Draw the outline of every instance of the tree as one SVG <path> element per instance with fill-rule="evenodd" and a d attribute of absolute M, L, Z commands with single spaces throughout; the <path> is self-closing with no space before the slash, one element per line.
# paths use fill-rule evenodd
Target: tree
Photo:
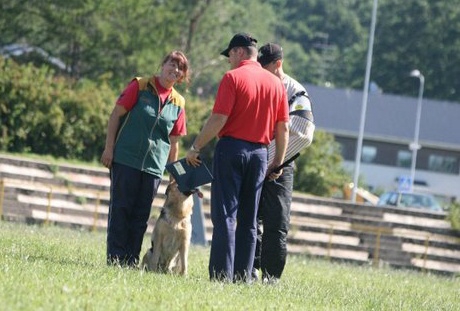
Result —
<path fill-rule="evenodd" d="M 58 0 L 5 0 L 0 3 L 0 47 L 14 43 L 24 43 L 41 48 L 47 53 L 64 61 L 72 77 L 78 78 L 97 79 L 102 76 L 110 78 L 111 85 L 120 88 L 128 82 L 132 76 L 151 74 L 157 70 L 162 57 L 172 49 L 184 49 L 190 58 L 194 71 L 192 91 L 207 96 L 214 94 L 216 85 L 226 66 L 218 54 L 234 33 L 241 31 L 251 32 L 262 44 L 268 41 L 280 42 L 285 49 L 287 71 L 301 81 L 321 85 L 334 85 L 338 87 L 362 89 L 363 84 L 372 7 L 372 1 L 346 0 L 321 1 L 317 0 L 238 0 L 234 1 L 214 0 L 124 0 L 120 1 L 102 0 L 70 1 Z M 415 79 L 408 79 L 407 73 L 416 68 L 422 71 L 426 79 L 425 97 L 460 101 L 458 74 L 460 59 L 459 47 L 460 11 L 459 1 L 415 1 L 379 0 L 371 79 L 386 93 L 416 95 Z"/>
<path fill-rule="evenodd" d="M 378 22 L 376 30 L 376 36 L 372 78 L 386 92 L 397 94 L 407 94 L 417 96 L 417 81 L 409 78 L 410 70 L 419 69 L 425 77 L 425 97 L 460 101 L 460 83 L 458 79 L 460 58 L 460 10 L 459 1 L 443 1 L 413 0 L 407 1 L 383 0 L 379 7 Z"/>
<path fill-rule="evenodd" d="M 343 72 L 341 56 L 346 49 L 360 42 L 363 30 L 358 17 L 355 11 L 356 1 L 349 1 L 286 0 L 282 1 L 270 1 L 279 14 L 281 22 L 275 25 L 275 39 L 284 46 L 287 71 L 291 72 L 298 80 L 319 85 L 341 85 L 342 81 L 338 79 L 337 72 Z"/>
<path fill-rule="evenodd" d="M 276 22 L 276 17 L 272 7 L 265 4 L 258 0 L 237 0 L 232 2 L 223 0 L 196 0 L 189 3 L 185 9 L 181 10 L 181 19 L 187 21 L 186 27 L 183 27 L 184 37 L 189 41 L 187 53 L 193 68 L 193 78 L 192 89 L 194 93 L 202 97 L 214 96 L 219 82 L 224 72 L 230 69 L 226 60 L 220 53 L 227 45 L 234 34 L 238 32 L 248 32 L 258 39 L 260 44 L 268 40 L 271 36 L 271 29 Z"/>

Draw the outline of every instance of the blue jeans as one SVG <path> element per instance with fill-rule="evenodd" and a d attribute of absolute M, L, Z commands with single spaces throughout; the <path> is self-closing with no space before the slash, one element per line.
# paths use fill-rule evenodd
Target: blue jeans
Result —
<path fill-rule="evenodd" d="M 121 164 L 113 163 L 110 173 L 111 180 L 109 214 L 108 218 L 107 239 L 107 264 L 119 264 L 125 266 L 135 266 L 138 262 L 144 236 L 147 228 L 147 224 L 150 214 L 152 202 L 156 194 L 161 181 L 161 178 Z"/>
<path fill-rule="evenodd" d="M 213 225 L 213 230 L 209 266 L 210 280 L 227 281 L 250 281 L 256 244 L 257 230 L 256 219 L 260 196 L 267 167 L 267 151 L 266 146 L 228 137 L 223 137 L 218 142 L 215 149 L 213 163 L 213 170 L 214 178 L 211 188 L 211 217 Z"/>

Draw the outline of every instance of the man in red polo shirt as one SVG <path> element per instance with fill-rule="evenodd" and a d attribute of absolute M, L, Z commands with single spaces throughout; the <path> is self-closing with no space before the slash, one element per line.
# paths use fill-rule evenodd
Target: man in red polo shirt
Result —
<path fill-rule="evenodd" d="M 288 106 L 285 88 L 277 77 L 262 68 L 257 61 L 257 40 L 244 33 L 239 33 L 234 36 L 225 50 L 220 53 L 228 58 L 231 68 L 223 77 L 220 83 L 212 113 L 187 154 L 187 163 L 196 166 L 200 164 L 199 151 L 215 136 L 220 137 L 214 150 L 213 167 L 214 178 L 211 188 L 211 217 L 213 224 L 213 230 L 209 268 L 210 279 L 220 281 L 237 281 L 250 282 L 255 250 L 257 231 L 256 218 L 263 181 L 267 175 L 273 180 L 282 174 L 274 169 L 283 163 L 288 140 Z M 273 162 L 267 166 L 267 146 L 273 137 L 275 133 L 276 149 Z"/>

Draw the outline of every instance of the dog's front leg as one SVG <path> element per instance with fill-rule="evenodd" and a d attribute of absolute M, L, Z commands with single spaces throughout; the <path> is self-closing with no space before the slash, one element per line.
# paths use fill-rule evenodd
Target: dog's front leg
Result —
<path fill-rule="evenodd" d="M 179 253 L 179 249 L 177 253 L 175 256 L 174 256 L 169 265 L 168 270 L 171 273 L 180 274 L 181 272 L 181 261 Z"/>
<path fill-rule="evenodd" d="M 180 248 L 179 253 L 179 258 L 178 263 L 180 266 L 180 270 L 179 270 L 181 275 L 187 275 L 188 271 L 188 255 L 189 247 L 190 243 L 185 242 Z"/>

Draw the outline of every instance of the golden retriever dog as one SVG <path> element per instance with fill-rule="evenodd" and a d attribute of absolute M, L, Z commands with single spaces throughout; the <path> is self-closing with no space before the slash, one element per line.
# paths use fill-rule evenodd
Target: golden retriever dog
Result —
<path fill-rule="evenodd" d="M 141 265 L 141 269 L 157 272 L 172 272 L 187 275 L 188 255 L 192 231 L 191 216 L 193 208 L 193 198 L 192 193 L 199 192 L 198 195 L 202 195 L 198 190 L 184 194 L 178 190 L 177 182 L 171 182 L 166 189 L 166 199 L 160 215 L 155 224 L 151 239 L 152 245 L 143 258 Z"/>

